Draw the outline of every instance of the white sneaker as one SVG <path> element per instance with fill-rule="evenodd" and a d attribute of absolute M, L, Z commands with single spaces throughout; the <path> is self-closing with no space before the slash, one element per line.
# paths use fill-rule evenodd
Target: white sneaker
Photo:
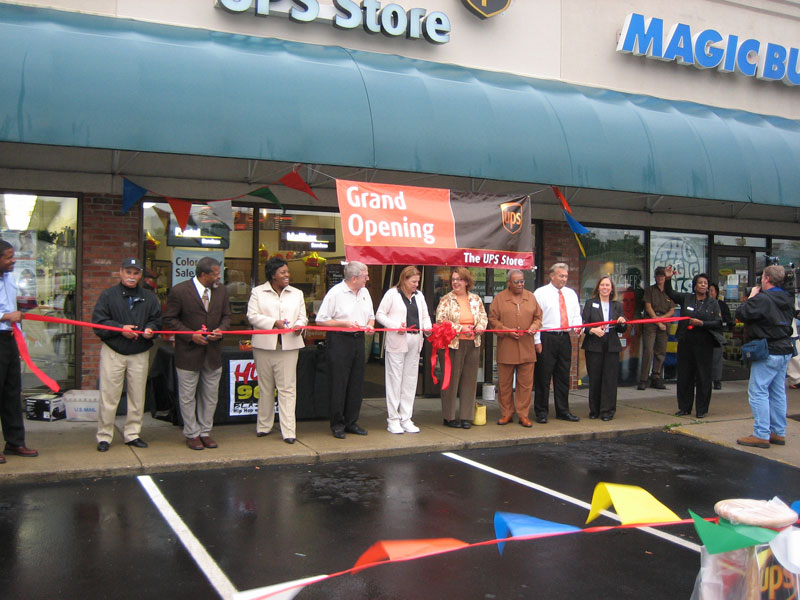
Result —
<path fill-rule="evenodd" d="M 387 431 L 394 434 L 402 434 L 406 431 L 397 423 L 389 423 L 388 428 L 387 426 Z"/>
<path fill-rule="evenodd" d="M 401 423 L 402 428 L 405 432 L 410 433 L 419 433 L 420 431 L 419 427 L 418 427 L 411 421 L 409 421 L 405 423 Z"/>

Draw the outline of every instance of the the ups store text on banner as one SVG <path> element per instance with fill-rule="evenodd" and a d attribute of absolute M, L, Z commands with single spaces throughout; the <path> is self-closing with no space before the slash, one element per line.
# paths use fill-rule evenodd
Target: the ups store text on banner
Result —
<path fill-rule="evenodd" d="M 507 269 L 531 269 L 533 265 L 530 196 L 500 196 L 483 194 L 451 192 L 450 190 L 337 180 L 337 193 L 347 260 L 355 260 L 370 264 L 402 264 L 464 266 Z"/>

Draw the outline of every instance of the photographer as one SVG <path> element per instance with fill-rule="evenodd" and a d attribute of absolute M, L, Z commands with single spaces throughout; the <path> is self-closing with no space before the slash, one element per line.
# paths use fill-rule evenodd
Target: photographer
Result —
<path fill-rule="evenodd" d="M 754 417 L 753 434 L 736 440 L 740 445 L 764 448 L 769 448 L 770 444 L 785 445 L 786 413 L 787 409 L 785 383 L 787 365 L 793 353 L 792 330 L 791 324 L 795 313 L 793 297 L 781 288 L 785 278 L 785 268 L 779 265 L 770 265 L 764 269 L 760 285 L 753 288 L 748 299 L 738 308 L 735 315 L 737 319 L 745 323 L 748 340 L 766 340 L 768 354 L 765 358 L 751 361 L 748 394 Z"/>

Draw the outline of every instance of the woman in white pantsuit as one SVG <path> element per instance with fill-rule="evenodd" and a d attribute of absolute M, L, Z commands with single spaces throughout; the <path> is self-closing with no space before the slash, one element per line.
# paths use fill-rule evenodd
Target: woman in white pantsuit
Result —
<path fill-rule="evenodd" d="M 295 411 L 296 401 L 296 368 L 299 351 L 304 345 L 301 330 L 284 334 L 253 334 L 252 339 L 253 353 L 258 375 L 260 397 L 258 406 L 257 433 L 259 437 L 268 435 L 273 427 L 275 414 L 273 398 L 275 388 L 278 392 L 279 420 L 283 440 L 291 445 L 296 439 Z M 289 285 L 290 276 L 288 265 L 284 259 L 274 257 L 269 259 L 265 267 L 266 283 L 253 289 L 248 304 L 247 317 L 254 329 L 289 329 L 308 325 L 303 291 Z"/>
<path fill-rule="evenodd" d="M 419 358 L 424 339 L 422 330 L 430 330 L 432 325 L 425 299 L 418 289 L 420 281 L 420 272 L 415 266 L 407 266 L 401 272 L 397 286 L 388 290 L 382 300 L 376 314 L 376 320 L 387 328 L 413 328 L 421 332 L 386 332 L 385 341 L 385 381 L 389 432 L 397 434 L 419 432 L 419 428 L 412 421 L 413 406 L 416 393 L 419 370 Z"/>

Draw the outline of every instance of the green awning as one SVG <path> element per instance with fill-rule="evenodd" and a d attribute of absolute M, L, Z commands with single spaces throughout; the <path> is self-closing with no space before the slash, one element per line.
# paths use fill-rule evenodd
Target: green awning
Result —
<path fill-rule="evenodd" d="M 403 57 L 59 11 L 0 4 L 0 141 L 351 166 L 722 200 L 800 206 L 800 121 L 417 60 Z"/>

